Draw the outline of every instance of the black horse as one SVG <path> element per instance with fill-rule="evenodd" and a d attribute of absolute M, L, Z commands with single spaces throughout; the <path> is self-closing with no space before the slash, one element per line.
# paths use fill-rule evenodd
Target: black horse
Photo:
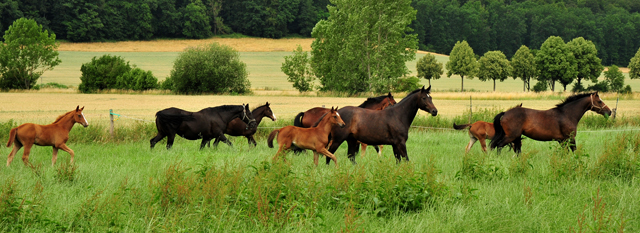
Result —
<path fill-rule="evenodd" d="M 229 122 L 236 118 L 240 118 L 244 122 L 254 129 L 257 126 L 248 105 L 226 105 L 215 107 L 206 108 L 196 112 L 191 112 L 173 107 L 162 110 L 156 113 L 156 125 L 158 133 L 155 137 L 150 140 L 151 148 L 164 137 L 168 137 L 167 144 L 167 149 L 171 148 L 173 144 L 176 133 L 185 139 L 192 140 L 202 139 L 200 150 L 212 139 L 218 139 L 230 145 L 229 140 L 223 135 Z"/>
<path fill-rule="evenodd" d="M 394 154 L 399 163 L 402 157 L 408 161 L 406 146 L 406 142 L 408 138 L 408 131 L 416 115 L 418 109 L 428 112 L 433 116 L 437 116 L 437 110 L 433 103 L 430 94 L 430 87 L 426 89 L 423 87 L 412 92 L 398 103 L 382 110 L 373 110 L 350 106 L 341 108 L 338 112 L 347 126 L 343 128 L 333 126 L 332 132 L 332 143 L 329 149 L 330 153 L 335 153 L 339 146 L 346 140 L 348 144 L 348 157 L 355 165 L 355 156 L 359 148 L 358 141 L 371 145 L 392 145 Z M 327 157 L 327 164 L 332 160 Z"/>
<path fill-rule="evenodd" d="M 224 133 L 231 136 L 245 136 L 247 139 L 250 145 L 256 146 L 257 144 L 253 136 L 257 132 L 257 127 L 251 127 L 239 118 L 237 118 L 229 122 Z M 268 102 L 265 105 L 258 107 L 252 111 L 252 115 L 256 122 L 256 126 L 260 124 L 261 120 L 265 117 L 269 117 L 272 121 L 276 121 L 276 116 L 272 111 Z M 214 142 L 214 146 L 217 146 L 220 140 L 217 137 Z"/>

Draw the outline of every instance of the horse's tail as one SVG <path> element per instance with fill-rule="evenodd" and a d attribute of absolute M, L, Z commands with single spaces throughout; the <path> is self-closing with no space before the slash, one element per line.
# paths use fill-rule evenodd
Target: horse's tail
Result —
<path fill-rule="evenodd" d="M 303 127 L 302 123 L 302 119 L 304 115 L 304 112 L 301 112 L 295 116 L 294 119 L 294 124 L 292 125 L 299 127 Z"/>
<path fill-rule="evenodd" d="M 500 112 L 494 119 L 493 124 L 495 131 L 495 133 L 490 145 L 491 149 L 495 149 L 504 138 L 505 136 L 505 132 L 500 122 L 502 117 L 505 113 L 506 112 Z"/>
<path fill-rule="evenodd" d="M 466 124 L 458 125 L 454 123 L 453 124 L 453 128 L 457 130 L 461 130 L 467 128 L 471 126 L 471 124 Z"/>
<path fill-rule="evenodd" d="M 17 133 L 17 129 L 18 129 L 17 127 L 10 130 L 9 140 L 6 146 L 9 147 L 13 144 Z"/>
<path fill-rule="evenodd" d="M 267 141 L 268 145 L 269 148 L 273 148 L 274 147 L 273 145 L 273 141 L 276 136 L 280 130 L 281 129 L 278 129 L 274 130 L 269 134 L 268 139 Z"/>

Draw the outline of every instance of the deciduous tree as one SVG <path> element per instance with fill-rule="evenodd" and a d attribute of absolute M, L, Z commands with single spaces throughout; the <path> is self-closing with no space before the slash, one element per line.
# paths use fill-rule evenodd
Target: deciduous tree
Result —
<path fill-rule="evenodd" d="M 567 45 L 574 56 L 576 61 L 576 65 L 577 71 L 576 79 L 577 83 L 575 84 L 578 88 L 575 90 L 581 90 L 582 88 L 581 80 L 586 79 L 590 80 L 595 83 L 600 75 L 603 69 L 603 65 L 601 64 L 601 60 L 597 55 L 598 52 L 593 42 L 580 37 L 574 39 L 567 43 Z"/>
<path fill-rule="evenodd" d="M 630 79 L 640 79 L 640 47 L 633 58 L 632 57 L 628 66 L 629 70 L 630 68 L 629 75 Z"/>
<path fill-rule="evenodd" d="M 0 43 L 0 88 L 5 89 L 30 89 L 37 83 L 37 79 L 46 71 L 58 65 L 61 61 L 58 57 L 57 49 L 59 45 L 55 41 L 56 36 L 52 33 L 50 34 L 47 30 L 43 30 L 41 25 L 37 24 L 34 20 L 24 18 L 20 18 L 14 22 L 4 34 L 4 43 Z"/>
<path fill-rule="evenodd" d="M 511 66 L 508 59 L 506 57 L 501 51 L 487 51 L 478 61 L 478 71 L 477 75 L 480 80 L 483 81 L 493 80 L 493 90 L 495 93 L 496 85 L 496 80 L 500 80 L 501 82 L 508 78 L 508 77 L 511 72 Z"/>
<path fill-rule="evenodd" d="M 523 91 L 530 90 L 531 86 L 531 78 L 536 77 L 537 73 L 534 55 L 530 51 L 528 47 L 523 44 L 516 52 L 511 61 L 512 71 L 511 75 L 514 79 L 519 78 L 523 81 Z"/>
<path fill-rule="evenodd" d="M 451 75 L 459 75 L 461 78 L 461 92 L 464 91 L 464 77 L 467 76 L 467 78 L 472 79 L 476 73 L 478 65 L 473 50 L 466 41 L 457 41 L 450 54 L 449 60 L 446 64 L 447 72 L 447 76 L 451 78 Z"/>
<path fill-rule="evenodd" d="M 321 90 L 346 92 L 353 93 L 371 91 L 376 92 L 388 92 L 396 79 L 409 73 L 406 62 L 415 59 L 415 52 L 417 48 L 417 38 L 415 34 L 407 34 L 412 31 L 408 26 L 416 16 L 416 12 L 411 6 L 411 0 L 335 0 L 330 2 L 336 6 L 328 6 L 330 15 L 328 19 L 319 21 L 314 28 L 312 35 L 316 39 L 312 44 L 312 67 L 322 86 Z"/>
<path fill-rule="evenodd" d="M 559 81 L 563 86 L 566 92 L 566 86 L 575 80 L 577 73 L 576 65 L 577 66 L 575 57 L 569 48 L 560 37 L 554 36 L 550 36 L 542 45 L 540 49 L 536 54 L 535 58 L 537 69 L 539 72 L 538 81 L 545 81 L 549 83 L 552 91 L 555 91 L 555 82 Z"/>
<path fill-rule="evenodd" d="M 609 88 L 610 91 L 618 92 L 623 90 L 624 86 L 624 78 L 625 78 L 623 74 L 620 70 L 618 66 L 614 65 L 612 65 L 604 73 L 605 80 L 607 81 Z"/>
<path fill-rule="evenodd" d="M 437 61 L 435 55 L 428 53 L 417 61 L 416 65 L 417 73 L 417 78 L 424 78 L 429 81 L 429 85 L 431 85 L 430 80 L 435 79 L 433 80 L 439 79 L 444 72 L 443 69 L 443 64 Z"/>
<path fill-rule="evenodd" d="M 295 51 L 293 51 L 293 55 L 284 57 L 284 62 L 281 67 L 281 70 L 288 76 L 287 80 L 292 83 L 294 88 L 301 92 L 313 91 L 313 81 L 315 80 L 315 76 L 313 76 L 309 62 L 309 58 L 307 52 L 302 51 L 302 48 L 299 44 Z"/>

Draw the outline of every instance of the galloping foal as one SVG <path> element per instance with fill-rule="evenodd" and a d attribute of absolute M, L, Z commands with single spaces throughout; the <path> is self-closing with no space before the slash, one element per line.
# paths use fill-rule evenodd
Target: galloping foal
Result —
<path fill-rule="evenodd" d="M 71 130 L 75 123 L 79 123 L 85 127 L 87 127 L 88 123 L 82 112 L 84 107 L 80 109 L 78 105 L 76 109 L 61 115 L 51 124 L 47 125 L 41 125 L 30 123 L 26 123 L 10 130 L 10 135 L 7 147 L 14 145 L 13 149 L 8 157 L 7 166 L 9 166 L 18 150 L 24 146 L 24 152 L 22 158 L 25 165 L 30 165 L 28 159 L 31 148 L 34 144 L 40 146 L 52 146 L 53 148 L 52 166 L 54 165 L 57 159 L 58 149 L 62 149 L 71 155 L 70 163 L 74 163 L 74 151 L 68 147 L 65 144 L 69 138 L 69 131 Z"/>
<path fill-rule="evenodd" d="M 314 151 L 314 162 L 317 167 L 318 163 L 319 153 L 324 155 L 333 160 L 337 168 L 338 166 L 336 156 L 327 150 L 327 145 L 330 143 L 328 137 L 334 124 L 343 127 L 346 125 L 338 113 L 336 108 L 332 107 L 329 113 L 324 114 L 317 126 L 309 128 L 303 128 L 295 126 L 288 126 L 272 131 L 269 136 L 267 141 L 270 148 L 273 148 L 273 140 L 277 135 L 278 137 L 279 151 L 274 155 L 273 160 L 277 159 L 278 155 L 282 154 L 283 160 L 285 160 L 286 151 L 291 148 L 292 144 L 301 149 L 308 149 Z"/>

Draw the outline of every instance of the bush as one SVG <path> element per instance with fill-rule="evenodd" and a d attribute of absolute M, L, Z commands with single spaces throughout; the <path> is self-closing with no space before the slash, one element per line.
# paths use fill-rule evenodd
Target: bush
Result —
<path fill-rule="evenodd" d="M 408 77 L 398 78 L 396 83 L 394 86 L 394 90 L 397 92 L 410 92 L 417 89 L 421 87 L 420 82 L 420 81 L 417 77 L 411 76 L 412 77 Z"/>
<path fill-rule="evenodd" d="M 539 92 L 546 91 L 548 87 L 547 88 L 547 83 L 543 81 L 541 81 L 537 82 L 534 86 L 532 90 L 535 92 Z"/>
<path fill-rule="evenodd" d="M 223 93 L 227 92 L 234 93 L 245 93 L 249 92 L 250 85 L 246 68 L 246 64 L 240 60 L 239 53 L 230 47 L 216 43 L 205 46 L 200 46 L 193 48 L 189 48 L 180 54 L 176 60 L 170 76 L 174 84 L 173 91 L 180 93 L 192 94 L 201 93 Z"/>
<path fill-rule="evenodd" d="M 99 90 L 109 89 L 117 87 L 117 77 L 123 75 L 131 70 L 129 63 L 119 56 L 104 55 L 96 60 L 96 57 L 92 58 L 91 62 L 83 64 L 81 67 L 82 76 L 81 77 L 81 83 L 79 86 L 79 90 L 83 93 L 88 93 L 95 92 Z"/>
<path fill-rule="evenodd" d="M 158 82 L 156 77 L 154 77 L 151 71 L 145 71 L 139 68 L 134 68 L 120 76 L 117 77 L 116 88 L 121 89 L 126 89 L 139 91 L 151 89 L 154 89 L 158 87 Z"/>
<path fill-rule="evenodd" d="M 174 85 L 173 80 L 169 77 L 168 77 L 164 80 L 159 82 L 158 85 L 159 89 L 164 90 L 172 90 L 174 89 Z"/>

